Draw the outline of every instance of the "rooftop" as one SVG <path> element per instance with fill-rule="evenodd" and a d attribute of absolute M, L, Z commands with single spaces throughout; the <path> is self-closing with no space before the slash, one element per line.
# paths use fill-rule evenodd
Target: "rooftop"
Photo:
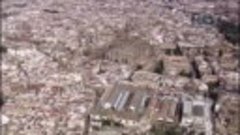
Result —
<path fill-rule="evenodd" d="M 106 91 L 103 95 L 100 101 L 95 109 L 94 108 L 93 114 L 97 114 L 105 116 L 111 116 L 120 118 L 125 119 L 135 120 L 139 120 L 144 113 L 147 109 L 148 105 L 148 103 L 152 94 L 152 90 L 148 88 L 144 87 L 137 87 L 132 85 L 126 84 L 116 84 L 113 88 Z"/>
<path fill-rule="evenodd" d="M 164 96 L 158 96 L 160 97 L 156 97 L 156 98 L 152 105 L 153 109 L 153 118 L 155 118 L 160 121 L 162 121 L 173 122 L 177 120 L 177 112 L 178 100 L 176 98 Z"/>

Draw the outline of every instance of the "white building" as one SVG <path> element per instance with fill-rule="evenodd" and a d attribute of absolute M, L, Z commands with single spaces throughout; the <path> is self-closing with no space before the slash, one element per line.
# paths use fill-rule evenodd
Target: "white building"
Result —
<path fill-rule="evenodd" d="M 0 126 L 1 132 L 0 130 L 0 135 L 7 135 L 8 133 L 8 125 L 9 121 L 10 121 L 8 117 L 4 115 L 1 115 L 1 122 Z"/>
<path fill-rule="evenodd" d="M 201 96 L 197 96 L 199 97 L 184 97 L 183 100 L 183 112 L 182 119 L 180 125 L 183 127 L 192 128 L 190 129 L 196 131 L 196 135 L 200 135 L 198 134 L 203 133 L 206 135 L 210 135 L 214 134 L 212 132 L 213 128 L 211 118 L 211 111 L 212 101 L 209 99 L 205 98 Z"/>

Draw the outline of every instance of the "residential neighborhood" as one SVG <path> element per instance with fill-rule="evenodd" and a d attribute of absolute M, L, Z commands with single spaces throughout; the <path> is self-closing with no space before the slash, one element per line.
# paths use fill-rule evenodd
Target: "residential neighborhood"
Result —
<path fill-rule="evenodd" d="M 1 56 L 0 125 L 0 135 L 240 135 L 240 88 L 239 77 L 240 73 L 239 58 L 239 43 L 240 39 L 239 28 L 239 0 L 120 0 L 1 0 L 1 41 L 0 50 Z"/>

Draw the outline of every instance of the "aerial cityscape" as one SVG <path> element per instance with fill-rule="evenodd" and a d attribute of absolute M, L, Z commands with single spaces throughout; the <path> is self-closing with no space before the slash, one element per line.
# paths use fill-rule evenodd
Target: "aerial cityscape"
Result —
<path fill-rule="evenodd" d="M 240 44 L 239 0 L 1 0 L 1 7 L 1 81 L 0 101 L 1 112 L 0 135 L 240 135 L 240 85 L 239 81 L 240 69 L 238 58 L 240 57 Z"/>

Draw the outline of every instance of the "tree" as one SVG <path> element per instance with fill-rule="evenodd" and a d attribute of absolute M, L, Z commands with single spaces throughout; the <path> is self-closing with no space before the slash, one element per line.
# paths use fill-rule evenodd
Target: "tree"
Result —
<path fill-rule="evenodd" d="M 182 131 L 178 126 L 174 125 L 169 126 L 165 125 L 156 125 L 152 127 L 151 131 L 153 135 L 181 135 L 182 133 Z"/>
<path fill-rule="evenodd" d="M 154 70 L 155 73 L 162 74 L 164 71 L 164 64 L 163 60 L 160 60 L 157 64 Z"/>
<path fill-rule="evenodd" d="M 0 90 L 0 110 L 3 105 L 4 103 L 3 94 Z"/>
<path fill-rule="evenodd" d="M 165 135 L 181 135 L 181 131 L 180 128 L 176 127 L 171 127 L 165 131 Z"/>
<path fill-rule="evenodd" d="M 8 50 L 6 46 L 0 46 L 0 52 L 3 53 L 7 53 L 7 49 Z"/>

